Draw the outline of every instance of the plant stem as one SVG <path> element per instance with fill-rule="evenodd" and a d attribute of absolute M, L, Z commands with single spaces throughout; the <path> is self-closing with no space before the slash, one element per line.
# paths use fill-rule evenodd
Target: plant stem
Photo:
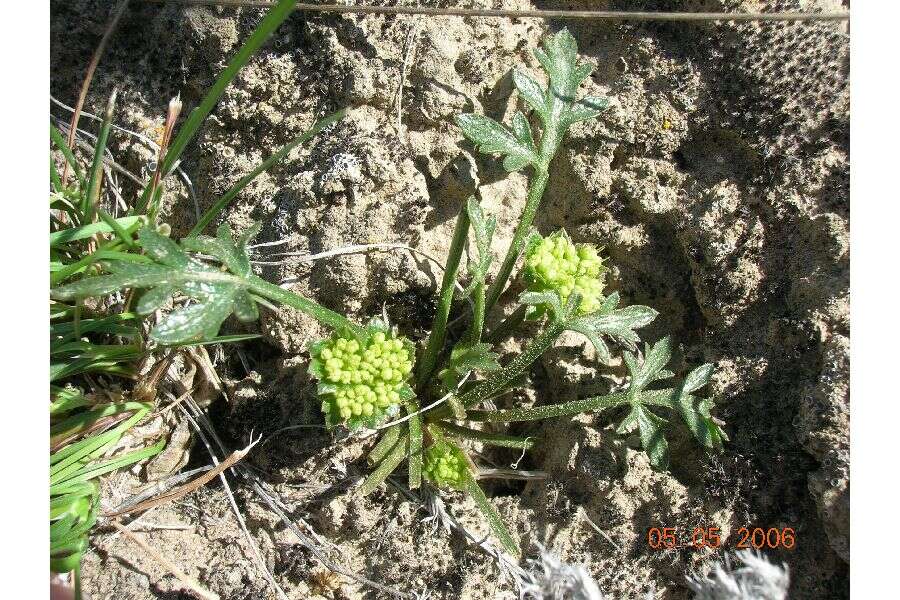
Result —
<path fill-rule="evenodd" d="M 401 428 L 400 424 L 388 428 L 382 435 L 380 439 L 374 448 L 370 452 L 368 456 L 369 463 L 374 465 L 382 461 L 396 444 L 400 438 Z"/>
<path fill-rule="evenodd" d="M 268 282 L 257 276 L 251 275 L 246 281 L 250 291 L 290 307 L 294 308 L 311 316 L 321 323 L 335 330 L 348 329 L 356 335 L 362 335 L 363 328 L 353 323 L 341 314 L 324 307 L 313 301 Z"/>
<path fill-rule="evenodd" d="M 577 414 L 585 412 L 598 411 L 623 405 L 628 404 L 627 394 L 623 392 L 606 396 L 593 397 L 555 405 L 492 411 L 470 411 L 467 416 L 471 421 L 488 422 L 530 421 Z"/>
<path fill-rule="evenodd" d="M 395 470 L 406 456 L 408 445 L 408 438 L 405 434 L 394 446 L 388 454 L 378 466 L 364 481 L 358 489 L 360 495 L 365 496 L 369 494 Z"/>
<path fill-rule="evenodd" d="M 472 293 L 473 303 L 473 313 L 472 322 L 465 338 L 472 343 L 480 343 L 484 327 L 486 299 L 486 292 L 484 280 L 477 281 Z"/>
<path fill-rule="evenodd" d="M 524 351 L 513 359 L 508 365 L 497 371 L 492 372 L 485 380 L 474 388 L 459 397 L 460 402 L 467 408 L 475 405 L 494 396 L 507 387 L 527 369 L 537 358 L 551 347 L 557 338 L 565 329 L 564 323 L 556 322 L 551 322 L 541 334 L 532 341 Z"/>
<path fill-rule="evenodd" d="M 419 362 L 416 377 L 417 388 L 421 391 L 426 384 L 434 369 L 437 359 L 443 348 L 449 314 L 451 308 L 461 256 L 468 236 L 469 218 L 464 205 L 458 215 L 444 272 L 437 310 L 424 354 Z"/>
<path fill-rule="evenodd" d="M 408 415 L 410 415 L 408 431 L 409 431 L 408 484 L 411 490 L 419 488 L 421 484 L 423 460 L 423 432 L 421 415 L 418 414 L 419 404 L 414 400 L 410 400 L 405 408 Z"/>
<path fill-rule="evenodd" d="M 565 115 L 572 100 L 562 98 L 554 93 L 549 93 L 550 108 L 544 120 L 538 156 L 538 163 L 534 165 L 535 173 L 528 194 L 525 207 L 514 233 L 513 239 L 496 278 L 492 283 L 487 295 L 486 310 L 490 310 L 497 301 L 504 290 L 516 261 L 521 253 L 541 201 L 549 179 L 549 165 L 556 153 L 567 128 Z"/>
<path fill-rule="evenodd" d="M 487 341 L 493 345 L 499 344 L 512 334 L 517 327 L 524 321 L 527 313 L 528 307 L 524 305 L 520 305 L 495 328 L 487 335 Z"/>
<path fill-rule="evenodd" d="M 529 449 L 534 446 L 535 442 L 533 437 L 524 438 L 502 434 L 482 431 L 457 425 L 444 421 L 438 421 L 437 425 L 446 432 L 455 436 L 476 441 L 495 446 L 522 449 Z"/>
<path fill-rule="evenodd" d="M 494 305 L 505 288 L 517 259 L 521 253 L 546 187 L 549 177 L 547 170 L 536 166 L 537 170 L 528 193 L 526 204 L 519 222 L 516 228 L 509 248 L 496 277 L 488 290 L 485 309 L 490 310 Z"/>
<path fill-rule="evenodd" d="M 599 412 L 608 409 L 635 403 L 673 408 L 672 397 L 677 390 L 672 389 L 641 391 L 637 401 L 630 399 L 627 391 L 601 396 L 595 396 L 560 404 L 526 408 L 488 411 L 484 410 L 473 410 L 467 412 L 467 418 L 472 421 L 481 422 L 503 422 L 532 421 L 591 412 Z"/>

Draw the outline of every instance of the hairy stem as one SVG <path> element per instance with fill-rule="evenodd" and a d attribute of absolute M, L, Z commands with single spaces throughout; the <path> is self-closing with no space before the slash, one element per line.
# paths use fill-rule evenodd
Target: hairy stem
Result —
<path fill-rule="evenodd" d="M 365 496 L 369 494 L 395 470 L 406 456 L 408 445 L 408 438 L 405 434 L 394 446 L 385 458 L 378 466 L 364 481 L 358 489 L 360 495 Z"/>
<path fill-rule="evenodd" d="M 529 449 L 535 445 L 534 438 L 524 438 L 508 435 L 483 431 L 461 426 L 445 421 L 438 421 L 437 425 L 447 433 L 462 438 L 477 441 L 494 446 L 523 449 Z"/>
<path fill-rule="evenodd" d="M 318 304 L 313 301 L 268 282 L 257 276 L 251 275 L 246 281 L 250 291 L 290 307 L 294 308 L 311 316 L 321 323 L 335 330 L 348 329 L 356 335 L 362 335 L 363 329 L 342 315 Z"/>
<path fill-rule="evenodd" d="M 464 205 L 458 215 L 443 277 L 437 310 L 425 352 L 418 364 L 416 381 L 419 391 L 425 386 L 434 369 L 437 359 L 443 348 L 449 314 L 451 308 L 461 256 L 468 236 L 469 218 Z"/>
<path fill-rule="evenodd" d="M 535 175 L 528 193 L 526 205 L 516 228 L 509 248 L 496 277 L 488 290 L 485 309 L 490 310 L 496 303 L 499 297 L 504 290 L 509 279 L 514 266 L 522 251 L 527 237 L 539 206 L 549 178 L 546 168 L 538 168 Z"/>
<path fill-rule="evenodd" d="M 591 397 L 560 404 L 535 407 L 493 411 L 479 410 L 467 411 L 467 419 L 478 422 L 501 422 L 532 421 L 591 412 L 597 412 L 634 403 L 627 392 L 619 392 L 613 394 Z M 645 391 L 639 394 L 638 403 L 672 408 L 672 398 L 676 391 L 672 389 Z"/>
<path fill-rule="evenodd" d="M 564 323 L 550 322 L 542 333 L 531 342 L 522 353 L 515 357 L 509 364 L 497 371 L 492 372 L 483 382 L 461 396 L 459 400 L 466 407 L 474 406 L 492 397 L 509 386 L 512 382 L 522 375 L 537 358 L 551 347 L 559 335 L 565 330 Z"/>
<path fill-rule="evenodd" d="M 396 425 L 388 428 L 382 435 L 380 439 L 374 448 L 370 452 L 368 456 L 368 461 L 372 464 L 376 464 L 382 461 L 399 441 L 401 432 L 401 425 Z"/>
<path fill-rule="evenodd" d="M 406 407 L 406 411 L 410 416 L 408 429 L 409 433 L 408 480 L 409 489 L 416 489 L 420 487 L 421 483 L 423 460 L 423 434 L 421 417 L 418 413 L 419 405 L 415 400 L 410 400 Z"/>

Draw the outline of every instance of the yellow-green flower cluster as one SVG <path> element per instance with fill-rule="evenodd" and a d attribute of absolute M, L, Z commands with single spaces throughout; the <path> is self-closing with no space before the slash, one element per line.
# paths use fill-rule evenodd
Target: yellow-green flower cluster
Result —
<path fill-rule="evenodd" d="M 379 331 L 371 335 L 364 345 L 354 339 L 335 337 L 328 340 L 320 347 L 317 357 L 321 364 L 321 380 L 335 387 L 333 394 L 334 409 L 342 421 L 354 417 L 369 417 L 384 413 L 389 407 L 400 403 L 400 392 L 412 369 L 411 352 L 402 339 Z"/>
<path fill-rule="evenodd" d="M 465 487 L 469 473 L 469 464 L 462 451 L 458 448 L 446 442 L 437 442 L 426 450 L 423 470 L 426 478 L 440 487 L 447 487 L 461 489 Z"/>
<path fill-rule="evenodd" d="M 530 249 L 525 260 L 525 271 L 530 291 L 558 291 L 564 305 L 573 290 L 582 296 L 578 311 L 581 314 L 591 313 L 599 309 L 603 301 L 603 285 L 602 274 L 606 270 L 596 248 L 589 244 L 574 244 L 562 231 L 541 240 Z"/>

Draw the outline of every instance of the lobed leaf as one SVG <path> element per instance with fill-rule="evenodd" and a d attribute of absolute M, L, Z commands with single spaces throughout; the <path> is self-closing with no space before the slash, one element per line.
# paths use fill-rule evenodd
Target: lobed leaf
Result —
<path fill-rule="evenodd" d="M 544 49 L 536 48 L 534 52 L 535 56 L 549 75 L 551 84 L 550 89 L 556 96 L 570 103 L 574 101 L 575 92 L 582 81 L 589 76 L 592 71 L 592 66 L 577 63 L 577 43 L 566 27 L 555 34 L 545 37 L 542 44 Z"/>
<path fill-rule="evenodd" d="M 513 69 L 513 81 L 523 100 L 545 120 L 549 117 L 549 109 L 544 91 L 535 80 L 528 75 L 517 69 Z"/>
<path fill-rule="evenodd" d="M 479 151 L 486 154 L 497 154 L 505 156 L 503 166 L 508 171 L 514 171 L 537 162 L 538 158 L 533 141 L 518 137 L 515 133 L 496 121 L 486 116 L 468 113 L 457 115 L 456 122 L 466 137 L 473 142 Z"/>
<path fill-rule="evenodd" d="M 224 224 L 219 230 L 217 239 L 203 236 L 185 239 L 183 247 L 147 226 L 139 231 L 140 243 L 145 252 L 156 263 L 145 263 L 116 260 L 105 263 L 110 274 L 90 277 L 51 290 L 51 297 L 64 300 L 109 294 L 124 288 L 148 289 L 136 306 L 138 314 L 148 314 L 160 308 L 176 293 L 187 295 L 193 302 L 166 315 L 151 331 L 150 338 L 160 344 L 169 345 L 196 341 L 215 337 L 223 321 L 233 313 L 241 320 L 250 321 L 259 318 L 256 302 L 248 292 L 245 279 L 252 274 L 245 247 L 249 238 L 246 233 L 235 245 L 230 229 Z M 232 271 L 228 273 L 188 255 L 185 249 L 209 253 Z"/>
<path fill-rule="evenodd" d="M 567 126 L 577 122 L 594 118 L 598 116 L 609 107 L 610 103 L 609 99 L 604 97 L 586 96 L 571 106 L 565 117 Z"/>
<path fill-rule="evenodd" d="M 609 336 L 629 349 L 635 349 L 639 338 L 634 330 L 645 326 L 654 320 L 659 313 L 652 308 L 640 305 L 634 305 L 618 309 L 619 294 L 615 292 L 609 296 L 597 312 L 569 319 L 566 324 L 567 329 L 581 333 L 589 339 L 596 349 L 601 361 L 608 362 L 611 358 L 609 350 L 602 336 Z"/>
<path fill-rule="evenodd" d="M 641 390 L 649 384 L 658 379 L 665 366 L 671 358 L 671 338 L 667 336 L 658 341 L 652 346 L 645 345 L 644 357 L 636 357 L 629 353 L 625 354 L 626 363 L 631 371 L 631 379 L 630 389 Z"/>

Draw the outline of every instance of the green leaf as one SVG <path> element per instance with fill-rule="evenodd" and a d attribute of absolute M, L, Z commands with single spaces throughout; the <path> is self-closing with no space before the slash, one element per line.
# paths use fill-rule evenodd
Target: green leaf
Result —
<path fill-rule="evenodd" d="M 461 375 L 469 371 L 475 371 L 488 372 L 498 370 L 500 366 L 498 361 L 499 357 L 496 353 L 492 352 L 490 343 L 461 343 L 456 345 L 451 352 L 449 364 L 451 368 Z"/>
<path fill-rule="evenodd" d="M 651 464 L 655 469 L 664 470 L 668 468 L 669 460 L 668 442 L 663 434 L 663 427 L 667 422 L 644 407 L 636 406 L 632 409 L 637 413 L 636 417 L 642 446 L 649 457 Z"/>
<path fill-rule="evenodd" d="M 543 41 L 543 49 L 535 49 L 534 54 L 550 77 L 550 90 L 558 97 L 569 103 L 574 102 L 575 92 L 580 84 L 593 71 L 591 66 L 577 63 L 577 43 L 566 27 L 555 34 L 545 37 Z"/>
<path fill-rule="evenodd" d="M 600 309 L 596 312 L 569 319 L 566 323 L 566 328 L 584 334 L 592 343 L 596 349 L 601 361 L 606 362 L 610 360 L 609 350 L 602 336 L 608 336 L 630 349 L 635 349 L 639 338 L 634 330 L 645 326 L 654 320 L 659 313 L 651 308 L 640 305 L 629 306 L 621 309 L 617 308 L 619 301 L 619 296 L 616 291 L 608 297 Z"/>
<path fill-rule="evenodd" d="M 598 116 L 609 107 L 610 103 L 609 99 L 604 97 L 586 96 L 571 106 L 565 117 L 566 123 L 570 125 L 577 122 L 594 118 Z"/>
<path fill-rule="evenodd" d="M 625 358 L 631 372 L 631 389 L 642 390 L 650 383 L 660 378 L 659 376 L 665 366 L 671 358 L 671 338 L 667 336 L 657 342 L 652 346 L 645 345 L 644 357 L 635 357 L 629 353 L 625 353 Z"/>
<path fill-rule="evenodd" d="M 482 115 L 467 113 L 456 116 L 456 122 L 466 137 L 473 142 L 479 151 L 486 154 L 497 154 L 505 156 L 503 166 L 508 171 L 514 171 L 537 161 L 537 154 L 533 143 L 524 142 L 514 133 L 501 124 L 490 118 Z"/>
<path fill-rule="evenodd" d="M 172 312 L 163 318 L 150 333 L 151 339 L 163 345 L 172 345 L 208 339 L 216 336 L 223 321 L 233 312 L 244 321 L 258 318 L 256 303 L 248 293 L 246 279 L 252 274 L 245 247 L 246 236 L 240 240 L 240 248 L 233 242 L 230 230 L 224 225 L 219 231 L 217 238 L 198 237 L 185 240 L 185 247 L 210 254 L 230 269 L 230 274 L 190 256 L 177 244 L 147 226 L 139 231 L 141 247 L 156 263 L 135 263 L 123 261 L 112 261 L 106 265 L 111 274 L 87 278 L 52 290 L 51 296 L 63 300 L 108 294 L 123 288 L 150 289 L 139 302 L 137 308 L 139 313 L 147 314 L 159 308 L 178 291 L 195 301 Z"/>
<path fill-rule="evenodd" d="M 548 117 L 549 108 L 547 104 L 545 93 L 538 83 L 528 75 L 517 69 L 513 69 L 513 81 L 523 100 L 536 112 L 537 112 L 545 122 Z"/>
<path fill-rule="evenodd" d="M 565 311 L 559 294 L 554 291 L 525 291 L 520 294 L 519 299 L 520 303 L 529 307 L 526 318 L 533 320 L 543 315 L 548 307 L 556 322 L 566 321 Z"/>
<path fill-rule="evenodd" d="M 105 233 L 113 231 L 112 225 L 105 222 L 96 222 L 85 225 L 53 232 L 49 233 L 49 242 L 51 247 L 63 245 L 70 242 L 88 238 L 98 233 Z M 122 217 L 114 220 L 121 227 L 126 229 L 140 222 L 145 221 L 144 217 L 136 216 L 130 217 Z"/>
<path fill-rule="evenodd" d="M 58 129 L 51 121 L 50 126 L 50 132 L 51 140 L 55 146 L 59 149 L 62 154 L 74 173 L 82 191 L 84 191 L 86 184 L 86 179 L 74 155 L 68 145 L 66 140 Z"/>
<path fill-rule="evenodd" d="M 704 386 L 709 382 L 714 368 L 713 364 L 708 363 L 698 367 L 689 373 L 673 398 L 673 404 L 681 415 L 687 427 L 698 442 L 709 449 L 720 448 L 728 438 L 726 434 L 710 415 L 710 411 L 714 404 L 711 399 L 698 399 L 690 394 Z"/>
<path fill-rule="evenodd" d="M 703 387 L 708 384 L 714 371 L 714 365 L 711 363 L 706 363 L 691 371 L 685 378 L 681 390 L 683 394 L 689 394 Z"/>
<path fill-rule="evenodd" d="M 505 550 L 515 557 L 520 557 L 520 550 L 518 544 L 508 530 L 499 514 L 485 495 L 483 491 L 474 478 L 470 476 L 467 479 L 467 484 L 466 489 L 488 521 L 492 531 L 496 537 L 501 543 Z"/>

